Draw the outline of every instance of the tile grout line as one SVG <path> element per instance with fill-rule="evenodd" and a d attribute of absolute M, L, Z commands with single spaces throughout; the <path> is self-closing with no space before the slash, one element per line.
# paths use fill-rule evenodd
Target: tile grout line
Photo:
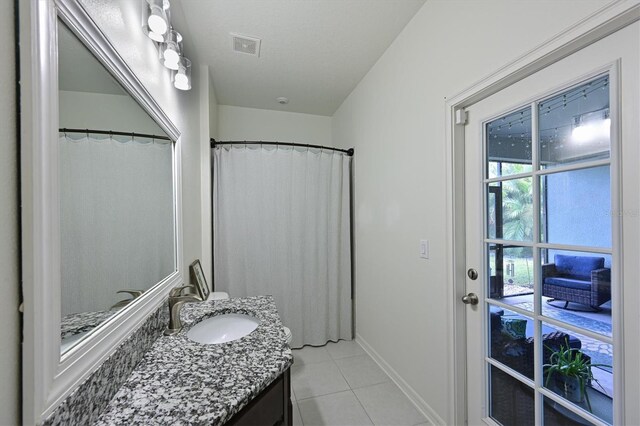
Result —
<path fill-rule="evenodd" d="M 352 387 L 342 371 L 342 370 L 339 365 L 338 366 L 336 362 L 337 367 L 344 379 L 347 383 L 349 387 L 352 391 L 355 389 L 360 389 L 385 383 L 392 381 L 391 377 L 385 372 L 381 369 L 380 369 L 384 375 L 387 379 L 387 380 L 382 382 L 370 384 L 365 386 L 356 387 L 356 388 Z M 357 356 L 365 356 L 373 362 L 375 363 L 375 362 L 366 352 L 361 355 L 357 355 L 355 356 L 342 358 L 342 359 L 353 358 Z"/>
<path fill-rule="evenodd" d="M 311 399 L 316 398 L 322 397 L 339 393 L 350 391 L 352 391 L 351 387 L 350 389 L 346 389 L 333 392 L 325 393 L 320 395 L 316 395 L 304 398 L 299 399 L 296 401 L 303 401 Z"/>
<path fill-rule="evenodd" d="M 369 357 L 369 356 L 366 352 L 362 352 L 364 353 L 354 355 L 344 356 L 345 357 L 335 358 L 333 359 L 334 361 L 339 360 L 352 358 L 365 356 Z"/>
<path fill-rule="evenodd" d="M 337 368 L 344 381 L 348 385 L 348 391 L 352 393 L 359 405 L 363 410 L 372 425 L 376 425 L 373 420 L 360 400 L 355 393 L 353 388 L 347 379 L 336 361 L 339 359 L 345 359 L 359 357 L 366 357 L 372 360 L 371 356 L 364 351 L 360 354 L 352 355 L 336 359 L 327 351 L 330 359 Z M 347 390 L 342 390 L 340 391 L 332 392 L 320 395 L 313 396 L 305 398 L 296 398 L 296 402 L 297 403 L 301 421 L 304 426 L 304 422 L 302 418 L 302 411 L 299 407 L 299 402 L 310 399 L 346 392 Z M 382 384 L 387 383 L 392 381 L 386 372 L 382 371 L 387 379 L 386 381 L 356 388 L 354 389 L 361 389 Z M 314 363 L 327 362 L 325 361 L 319 361 Z M 305 364 L 315 364 L 313 363 L 302 363 Z"/>
<path fill-rule="evenodd" d="M 298 416 L 300 420 L 301 425 L 299 426 L 304 426 L 304 422 L 302 416 L 302 412 L 300 409 L 299 404 L 298 406 L 298 402 L 296 399 L 295 403 L 296 405 L 295 409 L 296 408 L 298 412 Z M 291 418 L 293 424 L 293 417 L 292 419 Z"/>
<path fill-rule="evenodd" d="M 361 407 L 369 419 L 372 425 L 376 425 L 375 424 L 373 420 L 368 412 L 358 397 L 353 390 L 351 391 Z"/>

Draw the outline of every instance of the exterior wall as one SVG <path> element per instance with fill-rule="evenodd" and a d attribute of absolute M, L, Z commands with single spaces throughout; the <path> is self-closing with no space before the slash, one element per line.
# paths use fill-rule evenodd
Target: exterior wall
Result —
<path fill-rule="evenodd" d="M 611 247 L 611 197 L 609 167 L 598 167 L 570 172 L 549 175 L 547 179 L 547 212 L 548 242 L 600 247 Z"/>

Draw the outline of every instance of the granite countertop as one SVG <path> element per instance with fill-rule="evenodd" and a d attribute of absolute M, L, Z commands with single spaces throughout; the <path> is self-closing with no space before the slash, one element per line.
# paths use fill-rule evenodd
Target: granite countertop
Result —
<path fill-rule="evenodd" d="M 61 337 L 62 339 L 89 331 L 95 328 L 119 311 L 98 311 L 96 312 L 83 312 L 66 315 L 62 318 L 61 325 Z"/>
<path fill-rule="evenodd" d="M 176 336 L 161 336 L 146 354 L 94 424 L 101 425 L 222 425 L 238 412 L 292 364 L 293 360 L 273 298 L 268 296 L 188 303 L 182 309 L 183 330 Z M 252 333 L 238 340 L 226 343 L 206 345 L 191 341 L 186 336 L 187 331 L 196 323 L 211 316 L 226 313 L 244 313 L 260 319 L 261 323 Z"/>

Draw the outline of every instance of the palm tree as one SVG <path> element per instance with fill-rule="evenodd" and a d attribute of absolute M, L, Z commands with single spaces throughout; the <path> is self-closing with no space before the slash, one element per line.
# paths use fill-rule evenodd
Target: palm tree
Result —
<path fill-rule="evenodd" d="M 524 178 L 502 182 L 503 188 L 503 238 L 510 240 L 529 241 L 533 241 L 533 211 L 532 178 Z"/>

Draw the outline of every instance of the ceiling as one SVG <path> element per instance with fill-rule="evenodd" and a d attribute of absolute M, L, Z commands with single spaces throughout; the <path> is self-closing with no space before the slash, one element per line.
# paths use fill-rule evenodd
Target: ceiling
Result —
<path fill-rule="evenodd" d="M 208 65 L 219 104 L 288 111 L 331 116 L 425 2 L 425 0 L 171 0 L 172 18 L 175 28 L 185 36 L 185 55 L 194 61 L 195 66 Z M 230 32 L 260 38 L 262 42 L 260 57 L 233 52 Z M 277 104 L 276 97 L 288 97 L 291 101 L 286 105 Z"/>

